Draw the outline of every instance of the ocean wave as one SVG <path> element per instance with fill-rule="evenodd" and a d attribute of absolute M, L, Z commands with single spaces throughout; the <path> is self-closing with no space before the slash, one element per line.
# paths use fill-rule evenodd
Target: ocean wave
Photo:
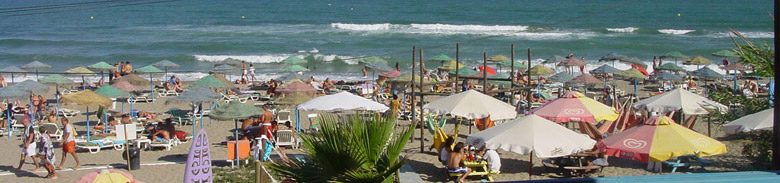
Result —
<path fill-rule="evenodd" d="M 436 30 L 459 31 L 524 31 L 528 30 L 529 26 L 525 26 L 519 25 L 518 26 L 512 25 L 462 25 L 440 24 L 410 24 L 410 27 L 414 29 L 429 30 Z"/>
<path fill-rule="evenodd" d="M 774 38 L 774 32 L 740 32 L 744 37 L 749 38 Z M 709 35 L 707 36 L 709 37 L 718 38 L 722 38 L 726 37 L 735 36 L 730 32 L 718 32 L 720 33 L 716 33 Z"/>
<path fill-rule="evenodd" d="M 658 32 L 665 34 L 680 35 L 687 34 L 695 31 L 695 30 L 677 29 L 659 29 Z"/>
<path fill-rule="evenodd" d="M 234 59 L 248 62 L 249 63 L 277 63 L 291 56 L 297 56 L 300 58 L 304 58 L 295 54 L 269 54 L 267 55 L 193 55 L 196 60 L 204 62 L 220 62 L 224 61 L 228 59 Z M 321 55 L 317 54 L 313 56 L 326 62 L 332 61 L 338 58 L 348 58 L 347 56 L 331 55 Z M 355 63 L 345 60 L 345 63 L 352 65 L 357 64 L 357 61 L 353 62 Z"/>
<path fill-rule="evenodd" d="M 331 27 L 339 29 L 353 30 L 358 31 L 369 31 L 382 30 L 386 30 L 390 29 L 391 24 L 387 23 L 375 24 L 359 24 L 339 23 L 331 23 Z"/>
<path fill-rule="evenodd" d="M 536 40 L 555 39 L 583 39 L 597 35 L 593 32 L 573 30 L 575 31 L 545 30 L 529 30 L 530 26 L 518 25 L 463 25 L 441 24 L 391 24 L 387 23 L 373 24 L 358 24 L 336 23 L 331 23 L 331 27 L 342 30 L 375 33 L 391 33 L 416 34 L 458 35 L 459 34 L 480 35 L 501 36 L 516 37 L 524 39 Z"/>
<path fill-rule="evenodd" d="M 627 27 L 623 28 L 606 28 L 606 30 L 611 32 L 626 33 L 630 33 L 635 31 L 639 29 L 640 28 L 632 27 Z"/>

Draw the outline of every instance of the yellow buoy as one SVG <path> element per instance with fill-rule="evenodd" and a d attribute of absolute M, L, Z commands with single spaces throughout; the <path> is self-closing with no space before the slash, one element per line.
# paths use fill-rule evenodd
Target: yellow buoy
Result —
<path fill-rule="evenodd" d="M 246 18 L 244 17 L 246 16 L 241 16 L 242 19 Z"/>
<path fill-rule="evenodd" d="M 682 15 L 679 13 L 677 13 L 677 16 L 680 17 Z"/>
<path fill-rule="evenodd" d="M 94 16 L 90 16 L 90 19 L 94 19 Z"/>

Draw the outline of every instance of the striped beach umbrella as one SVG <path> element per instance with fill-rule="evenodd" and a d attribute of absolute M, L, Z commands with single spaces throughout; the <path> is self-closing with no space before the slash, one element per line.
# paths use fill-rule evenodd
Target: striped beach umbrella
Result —
<path fill-rule="evenodd" d="M 614 109 L 595 100 L 587 97 L 580 93 L 572 91 L 568 91 L 561 97 L 544 104 L 542 107 L 531 110 L 530 113 L 558 123 L 571 122 L 583 122 L 596 123 L 603 120 L 614 121 L 618 116 Z"/>

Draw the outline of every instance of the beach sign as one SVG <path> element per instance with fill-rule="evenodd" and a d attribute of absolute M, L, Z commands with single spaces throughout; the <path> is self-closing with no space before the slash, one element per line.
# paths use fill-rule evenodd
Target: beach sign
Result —
<path fill-rule="evenodd" d="M 191 145 L 186 164 L 184 180 L 183 182 L 188 183 L 212 183 L 212 174 L 210 154 L 208 137 L 204 129 L 201 129 L 194 137 L 193 141 Z"/>

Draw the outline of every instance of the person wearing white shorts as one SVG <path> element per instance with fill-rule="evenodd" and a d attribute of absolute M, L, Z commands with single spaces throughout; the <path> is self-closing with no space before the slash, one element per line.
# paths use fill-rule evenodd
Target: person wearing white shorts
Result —
<path fill-rule="evenodd" d="M 23 139 L 22 152 L 19 164 L 16 170 L 20 170 L 25 161 L 27 157 L 31 157 L 34 163 L 35 167 L 34 171 L 38 171 L 39 167 L 38 161 L 36 157 L 37 153 L 36 148 L 35 135 L 36 135 L 32 126 L 29 118 L 23 118 L 22 122 L 24 126 L 24 131 L 22 135 Z"/>

